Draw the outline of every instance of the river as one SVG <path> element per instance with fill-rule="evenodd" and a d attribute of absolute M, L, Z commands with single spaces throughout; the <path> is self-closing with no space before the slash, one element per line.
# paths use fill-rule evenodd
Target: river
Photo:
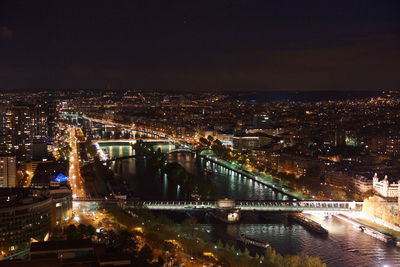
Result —
<path fill-rule="evenodd" d="M 234 237 L 241 233 L 270 243 L 273 248 L 282 254 L 305 254 L 319 257 L 324 262 L 333 267 L 354 266 L 368 267 L 373 266 L 400 266 L 400 248 L 387 247 L 384 243 L 358 231 L 348 224 L 334 217 L 327 219 L 316 218 L 330 233 L 328 237 L 323 237 L 312 233 L 299 224 L 288 221 L 284 215 L 277 213 L 267 213 L 263 214 L 248 212 L 242 214 L 241 222 L 230 226 L 216 221 L 210 214 L 200 213 L 195 215 L 199 223 L 198 227 L 206 233 L 209 240 L 215 242 L 219 239 L 225 242 L 236 243 Z M 214 173 L 205 175 L 202 170 L 205 166 L 203 160 L 189 153 L 173 153 L 169 155 L 169 162 L 178 162 L 190 172 L 197 175 L 202 179 L 206 179 L 211 187 L 215 188 L 221 198 L 226 197 L 234 199 L 262 200 L 281 199 L 288 198 L 278 192 L 245 178 L 238 178 L 223 172 L 219 168 L 214 169 Z M 132 158 L 111 164 L 116 177 L 126 180 L 134 196 L 144 199 L 164 200 L 183 199 L 187 198 L 178 186 L 172 184 L 168 179 L 146 169 L 145 161 Z M 134 153 L 130 146 L 103 146 L 104 151 L 111 156 L 125 156 Z M 163 151 L 168 151 L 172 147 L 167 145 L 160 145 Z M 185 213 L 179 216 L 187 216 Z"/>

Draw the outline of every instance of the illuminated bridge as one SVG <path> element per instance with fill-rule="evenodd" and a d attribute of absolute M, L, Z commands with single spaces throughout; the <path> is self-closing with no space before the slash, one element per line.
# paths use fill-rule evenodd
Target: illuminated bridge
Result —
<path fill-rule="evenodd" d="M 243 211 L 271 211 L 290 212 L 313 211 L 320 211 L 327 212 L 338 211 L 336 212 L 355 210 L 361 210 L 362 202 L 329 201 L 236 201 L 234 208 Z M 144 201 L 139 204 L 147 209 L 156 210 L 178 210 L 221 209 L 218 205 L 218 201 Z M 127 204 L 127 207 L 132 206 L 134 207 L 134 204 Z"/>
<path fill-rule="evenodd" d="M 100 163 L 105 163 L 114 161 L 118 161 L 132 158 L 136 158 L 139 156 L 135 155 L 128 155 L 130 156 L 115 157 L 102 160 L 100 160 Z M 194 153 L 196 153 L 195 152 L 189 149 L 174 149 L 167 152 L 168 153 L 186 152 Z"/>
<path fill-rule="evenodd" d="M 131 138 L 133 139 L 118 139 L 100 140 L 95 140 L 91 141 L 94 143 L 105 144 L 111 143 L 109 144 L 121 143 L 125 143 L 134 144 L 139 140 L 145 142 L 164 143 L 174 143 L 177 141 L 170 139 L 137 139 Z"/>
<path fill-rule="evenodd" d="M 67 112 L 63 111 L 65 112 L 61 112 L 61 116 L 65 117 L 69 117 L 76 120 L 79 118 L 81 118 L 91 122 L 94 122 L 102 124 L 106 126 L 113 126 L 130 129 L 139 132 L 152 136 L 163 138 L 168 138 L 168 134 L 158 131 L 151 129 L 136 126 L 132 124 L 120 123 L 105 119 L 94 118 L 92 117 L 87 116 L 81 112 Z"/>
<path fill-rule="evenodd" d="M 184 152 L 195 153 L 195 151 L 188 148 L 178 148 L 170 150 L 166 153 L 173 153 Z"/>
<path fill-rule="evenodd" d="M 236 209 L 242 211 L 260 211 L 283 212 L 331 212 L 360 211 L 364 202 L 346 201 L 272 201 L 235 201 L 233 206 L 229 209 Z M 214 210 L 223 209 L 218 204 L 219 201 L 122 201 L 124 208 L 136 209 L 139 208 L 146 208 L 152 210 L 188 211 L 205 210 Z M 88 199 L 78 198 L 73 201 L 90 201 L 117 202 L 122 200 L 108 199 L 109 200 L 101 199 Z"/>

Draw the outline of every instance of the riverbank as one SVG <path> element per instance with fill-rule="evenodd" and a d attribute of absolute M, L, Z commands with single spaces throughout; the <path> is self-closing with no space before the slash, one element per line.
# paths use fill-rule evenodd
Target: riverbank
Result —
<path fill-rule="evenodd" d="M 341 214 L 337 214 L 336 217 L 346 222 L 351 224 L 356 228 L 362 232 L 379 240 L 387 244 L 388 245 L 396 245 L 396 239 L 399 240 L 395 236 L 390 233 L 385 229 L 376 225 L 373 225 L 369 222 L 365 220 L 355 217 L 351 217 Z"/>
<path fill-rule="evenodd" d="M 284 181 L 273 178 L 272 176 L 264 173 L 256 172 L 251 172 L 247 171 L 244 167 L 234 163 L 229 162 L 225 160 L 218 158 L 213 151 L 209 150 L 203 150 L 199 155 L 204 158 L 214 162 L 224 167 L 232 170 L 240 174 L 267 186 L 272 189 L 281 192 L 281 193 L 300 200 L 309 199 L 310 197 L 301 192 L 297 191 L 292 188 L 286 183 Z"/>
<path fill-rule="evenodd" d="M 396 238 L 396 240 L 400 241 L 400 232 L 384 226 L 380 224 L 374 222 L 363 217 L 359 217 L 355 219 L 357 221 L 364 224 L 369 226 L 375 229 L 380 232 L 390 235 Z"/>

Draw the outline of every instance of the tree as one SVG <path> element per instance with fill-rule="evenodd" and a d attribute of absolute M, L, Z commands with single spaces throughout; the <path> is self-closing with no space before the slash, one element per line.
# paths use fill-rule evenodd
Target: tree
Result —
<path fill-rule="evenodd" d="M 302 259 L 302 265 L 300 266 L 309 267 L 325 267 L 328 266 L 324 263 L 322 263 L 320 259 L 316 257 L 309 257 L 307 256 Z"/>
<path fill-rule="evenodd" d="M 136 240 L 131 233 L 126 230 L 124 230 L 120 232 L 117 237 L 118 238 L 116 246 L 119 250 L 126 250 L 131 252 L 135 250 L 136 250 L 137 246 L 138 245 Z"/>
<path fill-rule="evenodd" d="M 190 229 L 191 231 L 191 236 L 193 236 L 193 229 L 194 227 L 197 223 L 197 219 L 193 216 L 186 218 L 182 223 L 185 227 Z"/>
<path fill-rule="evenodd" d="M 81 236 L 85 236 L 87 231 L 87 226 L 84 224 L 79 224 L 77 228 L 77 229 Z"/>
<path fill-rule="evenodd" d="M 71 224 L 64 228 L 64 232 L 67 237 L 67 239 L 81 239 L 82 237 L 76 226 L 72 224 Z"/>
<path fill-rule="evenodd" d="M 220 239 L 219 239 L 216 244 L 217 248 L 219 249 L 224 247 L 224 245 Z"/>
<path fill-rule="evenodd" d="M 218 139 L 217 138 L 214 142 L 214 144 L 218 146 L 222 146 L 223 145 L 221 141 Z"/>
<path fill-rule="evenodd" d="M 176 251 L 176 250 L 175 246 L 171 243 L 169 242 L 165 242 L 164 240 L 163 245 L 162 247 L 164 252 L 167 251 L 172 255 L 174 255 Z"/>
<path fill-rule="evenodd" d="M 92 225 L 88 225 L 86 229 L 87 236 L 88 234 L 90 237 L 94 235 L 96 231 L 96 230 Z"/>
<path fill-rule="evenodd" d="M 210 146 L 210 142 L 205 138 L 204 137 L 200 137 L 199 141 L 205 145 L 208 146 Z"/>
<path fill-rule="evenodd" d="M 187 218 L 181 223 L 185 226 L 191 227 L 197 224 L 197 219 L 193 216 L 191 216 Z"/>
<path fill-rule="evenodd" d="M 342 190 L 338 189 L 331 191 L 331 197 L 335 200 L 345 200 L 346 198 L 346 192 Z"/>
<path fill-rule="evenodd" d="M 140 262 L 147 263 L 152 260 L 153 256 L 153 255 L 152 251 L 149 246 L 145 245 L 144 245 L 142 249 L 140 251 L 138 255 L 138 259 Z"/>
<path fill-rule="evenodd" d="M 87 140 L 85 143 L 86 152 L 93 158 L 97 155 L 97 150 L 93 143 L 91 141 Z"/>
<path fill-rule="evenodd" d="M 160 266 L 164 266 L 165 262 L 163 258 L 160 256 L 159 255 L 157 263 L 159 267 Z"/>
<path fill-rule="evenodd" d="M 250 250 L 249 252 L 248 248 L 245 248 L 243 252 L 243 255 L 246 257 L 250 257 Z"/>
<path fill-rule="evenodd" d="M 302 261 L 301 257 L 297 256 L 288 256 L 284 258 L 286 259 L 285 260 L 284 262 L 285 266 L 290 267 L 304 266 L 303 265 L 303 259 Z"/>
<path fill-rule="evenodd" d="M 170 218 L 165 215 L 162 215 L 157 218 L 157 222 L 161 225 L 166 226 L 172 226 L 174 223 Z"/>

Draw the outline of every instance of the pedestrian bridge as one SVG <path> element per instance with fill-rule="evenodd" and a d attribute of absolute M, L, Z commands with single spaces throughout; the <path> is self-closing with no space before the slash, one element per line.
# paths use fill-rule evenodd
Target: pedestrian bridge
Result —
<path fill-rule="evenodd" d="M 236 201 L 234 206 L 229 209 L 237 209 L 243 211 L 260 211 L 283 212 L 331 212 L 360 211 L 364 202 L 344 201 Z M 130 201 L 113 199 L 91 198 L 75 198 L 75 202 L 88 202 L 92 201 L 95 202 L 121 202 L 125 208 L 137 209 L 138 208 L 146 208 L 151 210 L 189 211 L 204 210 L 212 210 L 225 209 L 218 206 L 218 201 Z"/>

